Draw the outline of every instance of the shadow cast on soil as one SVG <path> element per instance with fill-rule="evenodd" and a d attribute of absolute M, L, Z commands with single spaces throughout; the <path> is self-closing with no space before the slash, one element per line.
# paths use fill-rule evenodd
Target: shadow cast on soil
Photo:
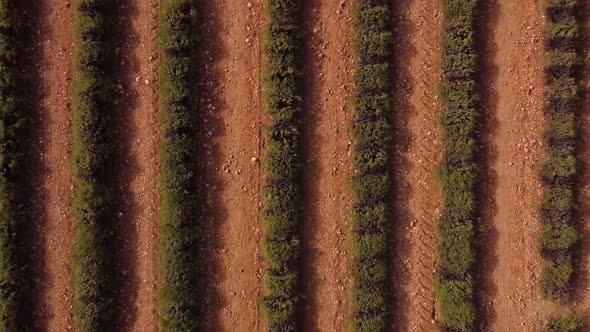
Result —
<path fill-rule="evenodd" d="M 41 103 L 47 91 L 43 91 L 43 84 L 41 84 L 41 73 L 43 52 L 40 46 L 42 38 L 51 38 L 52 28 L 43 25 L 40 19 L 42 13 L 47 10 L 45 2 L 29 1 L 24 1 L 19 3 L 18 9 L 21 14 L 22 34 L 21 45 L 23 52 L 20 56 L 25 98 L 25 114 L 28 118 L 24 155 L 25 166 L 23 182 L 25 186 L 22 191 L 25 198 L 25 207 L 27 211 L 23 217 L 24 221 L 19 228 L 17 240 L 18 241 L 20 266 L 24 266 L 24 281 L 26 288 L 24 293 L 22 319 L 24 325 L 35 331 L 46 331 L 47 322 L 50 314 L 44 304 L 44 297 L 48 285 L 53 282 L 46 273 L 45 250 L 46 236 L 44 230 L 47 224 L 47 208 L 45 204 L 45 198 L 40 188 L 43 188 L 43 178 L 38 174 L 45 174 L 47 166 L 43 160 L 43 154 L 46 149 L 47 144 L 43 137 L 47 137 L 48 128 L 47 124 L 48 118 L 46 110 Z M 45 32 L 42 36 L 41 30 Z"/>
<path fill-rule="evenodd" d="M 418 217 L 411 215 L 409 204 L 414 195 L 411 184 L 402 176 L 402 170 L 408 170 L 414 167 L 414 163 L 411 159 L 408 151 L 411 145 L 412 135 L 408 127 L 409 119 L 416 111 L 410 97 L 413 93 L 417 83 L 413 78 L 411 71 L 411 61 L 417 54 L 416 46 L 412 38 L 407 38 L 416 34 L 416 24 L 405 14 L 415 0 L 406 0 L 402 1 L 393 1 L 389 4 L 393 11 L 395 28 L 394 38 L 393 75 L 395 83 L 392 102 L 393 112 L 391 124 L 394 135 L 394 142 L 392 154 L 393 208 L 394 213 L 391 234 L 392 241 L 391 250 L 391 287 L 393 296 L 392 303 L 391 331 L 409 331 L 409 322 L 408 311 L 412 304 L 411 300 L 412 296 L 407 288 L 412 276 L 406 271 L 405 264 L 407 254 L 417 249 L 408 228 L 409 224 Z"/>
<path fill-rule="evenodd" d="M 497 48 L 494 39 L 494 31 L 498 20 L 499 10 L 497 0 L 489 0 L 482 2 L 477 22 L 481 22 L 477 29 L 478 37 L 477 46 L 480 56 L 480 71 L 478 79 L 481 92 L 479 139 L 482 147 L 479 154 L 480 178 L 478 193 L 480 212 L 478 219 L 478 243 L 479 261 L 476 274 L 476 301 L 480 315 L 480 331 L 490 331 L 496 315 L 492 301 L 497 295 L 497 288 L 493 279 L 493 273 L 497 264 L 497 231 L 494 225 L 494 219 L 496 212 L 495 192 L 497 187 L 497 175 L 493 167 L 498 154 L 494 141 L 498 125 L 496 115 L 498 99 L 496 88 L 489 82 L 496 82 L 497 68 L 494 62 Z"/>
<path fill-rule="evenodd" d="M 227 218 L 228 213 L 221 197 L 224 180 L 219 170 L 224 161 L 221 147 L 215 142 L 225 134 L 223 118 L 219 113 L 227 108 L 222 98 L 223 82 L 224 73 L 216 66 L 216 60 L 224 57 L 228 53 L 224 47 L 221 22 L 215 14 L 221 12 L 219 2 L 203 2 L 200 6 L 200 16 L 199 35 L 204 37 L 201 42 L 202 48 L 198 50 L 198 73 L 202 73 L 199 78 L 196 109 L 198 120 L 198 129 L 195 137 L 199 158 L 198 166 L 196 164 L 197 178 L 203 212 L 199 228 L 202 235 L 200 239 L 199 254 L 200 273 L 204 281 L 200 284 L 204 287 L 199 290 L 199 294 L 203 294 L 204 298 L 201 314 L 205 317 L 205 330 L 216 331 L 223 330 L 219 314 L 226 305 L 228 300 L 222 292 L 220 287 L 207 287 L 214 285 L 218 286 L 225 280 L 227 271 L 222 268 L 221 255 L 225 247 L 222 235 L 222 227 Z"/>
<path fill-rule="evenodd" d="M 133 30 L 131 23 L 136 18 L 138 13 L 135 3 L 122 0 L 115 0 L 115 9 L 109 14 L 113 23 L 112 30 L 115 52 L 112 62 L 112 78 L 115 83 L 124 89 L 117 89 L 117 102 L 111 116 L 111 120 L 113 127 L 113 159 L 107 170 L 107 178 L 112 189 L 113 215 L 111 227 L 113 231 L 112 246 L 113 252 L 117 253 L 115 263 L 114 287 L 116 311 L 114 325 L 123 330 L 131 330 L 137 315 L 137 309 L 134 304 L 138 295 L 138 289 L 142 283 L 137 271 L 138 259 L 135 254 L 138 244 L 138 222 L 143 222 L 136 219 L 139 207 L 130 190 L 130 181 L 138 171 L 138 163 L 132 148 L 132 142 L 137 136 L 137 129 L 130 125 L 137 101 L 137 96 L 131 92 L 132 80 L 133 75 L 139 71 L 138 59 L 134 57 L 134 49 L 140 47 L 138 32 Z"/>

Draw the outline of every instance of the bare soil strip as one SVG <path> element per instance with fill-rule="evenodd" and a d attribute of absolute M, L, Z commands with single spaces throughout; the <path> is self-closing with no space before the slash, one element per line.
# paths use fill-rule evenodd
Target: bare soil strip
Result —
<path fill-rule="evenodd" d="M 484 314 L 492 317 L 490 329 L 494 331 L 508 331 L 517 327 L 521 331 L 539 331 L 549 305 L 541 297 L 539 280 L 542 262 L 538 247 L 538 234 L 541 226 L 538 216 L 538 206 L 542 192 L 540 180 L 537 175 L 542 152 L 540 141 L 543 130 L 543 49 L 542 35 L 544 23 L 542 2 L 499 0 L 497 4 L 497 18 L 492 40 L 496 50 L 493 61 L 495 75 L 483 79 L 491 84 L 497 96 L 495 115 L 497 124 L 493 148 L 497 152 L 491 168 L 496 175 L 496 186 L 495 190 L 496 210 L 493 216 L 493 224 L 496 233 L 495 248 L 483 248 L 482 253 L 493 252 L 496 257 L 492 278 L 495 291 L 484 301 L 487 305 Z"/>
<path fill-rule="evenodd" d="M 304 291 L 306 298 L 303 327 L 307 331 L 345 331 L 350 280 L 347 273 L 348 259 L 346 237 L 350 229 L 349 213 L 352 206 L 349 182 L 351 172 L 349 152 L 352 145 L 347 131 L 350 117 L 348 101 L 352 90 L 351 78 L 354 61 L 352 54 L 351 1 L 323 1 L 314 0 L 306 2 L 305 15 L 306 27 L 305 74 L 306 78 L 304 146 L 306 159 L 305 172 L 304 230 L 303 234 L 304 256 Z"/>
<path fill-rule="evenodd" d="M 157 302 L 159 198 L 158 183 L 158 67 L 157 34 L 158 0 L 128 2 L 119 0 L 117 14 L 118 37 L 117 60 L 117 91 L 119 95 L 118 107 L 116 115 L 115 164 L 114 170 L 116 218 L 114 226 L 118 253 L 119 312 L 118 327 L 133 331 L 157 331 L 158 321 Z"/>
<path fill-rule="evenodd" d="M 73 225 L 69 213 L 73 182 L 70 170 L 71 113 L 70 90 L 72 79 L 72 56 L 74 51 L 72 25 L 73 9 L 71 4 L 58 0 L 46 0 L 38 2 L 38 33 L 35 37 L 35 49 L 40 49 L 41 57 L 36 69 L 39 79 L 39 97 L 34 104 L 37 117 L 34 121 L 39 149 L 41 168 L 32 181 L 36 191 L 33 198 L 35 229 L 41 247 L 35 251 L 33 260 L 39 264 L 35 269 L 41 271 L 33 287 L 42 292 L 35 314 L 38 328 L 50 331 L 67 331 L 73 329 L 72 314 L 72 296 L 70 288 L 71 274 L 71 266 L 70 261 L 74 235 Z"/>
<path fill-rule="evenodd" d="M 439 217 L 439 210 L 442 204 L 441 190 L 436 178 L 436 173 L 441 158 L 440 135 L 438 124 L 438 116 L 440 109 L 437 96 L 437 90 L 440 79 L 440 40 L 442 28 L 442 14 L 438 2 L 425 0 L 405 0 L 393 6 L 397 30 L 395 43 L 395 64 L 397 83 L 393 100 L 394 126 L 397 134 L 394 167 L 396 186 L 395 204 L 397 213 L 396 224 L 393 228 L 393 233 L 396 237 L 394 259 L 395 272 L 392 281 L 394 292 L 394 310 L 393 321 L 396 331 L 431 331 L 435 329 L 435 308 L 433 282 L 435 263 L 434 253 L 436 245 L 434 228 Z"/>
<path fill-rule="evenodd" d="M 205 110 L 198 140 L 203 152 L 205 175 L 201 181 L 209 191 L 203 225 L 208 253 L 203 257 L 212 286 L 215 290 L 205 290 L 208 296 L 206 306 L 210 319 L 205 322 L 207 330 L 226 331 L 257 331 L 262 330 L 258 301 L 262 287 L 262 255 L 260 244 L 262 237 L 262 225 L 260 220 L 261 202 L 261 172 L 259 160 L 262 149 L 261 127 L 265 119 L 262 104 L 261 77 L 261 52 L 264 23 L 263 0 L 246 2 L 239 0 L 228 0 L 221 2 L 215 1 L 201 4 L 199 13 L 203 24 L 202 85 L 203 95 L 199 102 L 199 109 Z"/>

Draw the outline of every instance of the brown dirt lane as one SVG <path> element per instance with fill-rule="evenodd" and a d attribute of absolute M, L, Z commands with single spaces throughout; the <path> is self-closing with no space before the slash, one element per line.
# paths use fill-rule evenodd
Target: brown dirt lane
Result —
<path fill-rule="evenodd" d="M 392 288 L 394 292 L 394 306 L 393 323 L 395 331 L 434 331 L 435 308 L 433 284 L 435 240 L 434 228 L 437 222 L 442 201 L 441 190 L 436 178 L 436 172 L 441 159 L 440 135 L 438 121 L 440 106 L 437 96 L 437 91 L 440 78 L 440 40 L 443 16 L 438 2 L 427 0 L 404 0 L 393 5 L 396 28 L 394 36 L 396 36 L 394 58 L 396 82 L 395 93 L 393 100 L 394 126 L 396 133 L 396 146 L 394 154 L 394 171 L 397 190 L 395 195 L 396 223 L 393 227 L 393 232 L 397 237 L 395 241 Z"/>
<path fill-rule="evenodd" d="M 307 331 L 345 331 L 350 281 L 347 273 L 348 261 L 346 237 L 350 228 L 349 213 L 352 205 L 349 184 L 351 169 L 348 155 L 351 145 L 347 130 L 350 119 L 349 98 L 352 87 L 351 79 L 354 62 L 351 47 L 351 1 L 327 1 L 311 0 L 306 3 L 305 10 L 306 75 L 304 147 L 306 159 L 304 217 L 303 237 L 304 255 L 304 286 L 305 300 L 303 328 Z"/>
<path fill-rule="evenodd" d="M 36 51 L 41 52 L 40 61 L 35 69 L 38 76 L 39 99 L 35 101 L 35 121 L 36 131 L 41 169 L 32 180 L 35 191 L 33 199 L 35 228 L 41 247 L 33 255 L 43 255 L 43 257 L 34 257 L 39 277 L 33 286 L 40 293 L 34 318 L 39 329 L 50 331 L 67 331 L 73 329 L 72 314 L 72 296 L 70 288 L 71 274 L 70 259 L 74 236 L 73 224 L 69 214 L 69 207 L 72 195 L 73 181 L 70 171 L 71 106 L 70 93 L 72 78 L 73 35 L 72 26 L 73 9 L 70 3 L 59 0 L 44 0 L 37 3 L 37 33 L 34 38 Z"/>
<path fill-rule="evenodd" d="M 116 113 L 116 138 L 114 169 L 116 219 L 115 220 L 115 245 L 119 251 L 118 258 L 119 308 L 118 327 L 130 331 L 157 331 L 159 322 L 157 302 L 158 290 L 158 227 L 159 223 L 158 154 L 158 52 L 157 48 L 158 0 L 137 0 L 131 1 L 117 0 L 118 9 L 117 40 L 117 91 L 119 98 Z"/>
<path fill-rule="evenodd" d="M 200 16 L 203 20 L 202 33 L 204 37 L 201 61 L 202 85 L 203 94 L 198 106 L 205 111 L 200 129 L 199 146 L 203 149 L 204 175 L 202 181 L 207 189 L 208 193 L 203 229 L 207 248 L 203 263 L 207 268 L 212 287 L 206 290 L 207 297 L 206 310 L 211 319 L 206 322 L 206 329 L 218 331 L 258 331 L 263 330 L 258 300 L 261 295 L 263 274 L 261 249 L 262 225 L 260 218 L 262 181 L 259 160 L 262 149 L 261 127 L 265 118 L 262 103 L 261 78 L 261 52 L 264 23 L 263 0 L 228 0 L 204 2 L 199 6 Z"/>
<path fill-rule="evenodd" d="M 482 255 L 495 255 L 492 266 L 487 267 L 492 271 L 490 283 L 492 287 L 484 300 L 484 314 L 492 331 L 509 331 L 516 328 L 520 331 L 540 331 L 542 322 L 550 306 L 540 298 L 540 276 L 542 261 L 538 248 L 538 236 L 541 226 L 538 216 L 538 206 L 542 192 L 541 184 L 537 175 L 542 155 L 541 141 L 543 129 L 543 50 L 542 33 L 544 25 L 543 2 L 499 0 L 490 2 L 487 9 L 490 20 L 495 20 L 495 27 L 488 38 L 487 51 L 491 52 L 488 66 L 494 68 L 483 81 L 490 82 L 494 106 L 486 111 L 495 113 L 495 135 L 492 148 L 495 152 L 490 171 L 495 173 L 495 192 L 491 191 L 495 198 L 495 207 L 490 221 L 495 233 L 494 240 L 484 248 Z"/>

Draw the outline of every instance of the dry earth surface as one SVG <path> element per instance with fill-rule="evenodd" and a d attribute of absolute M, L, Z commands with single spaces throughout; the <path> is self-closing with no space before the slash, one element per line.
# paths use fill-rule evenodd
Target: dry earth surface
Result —
<path fill-rule="evenodd" d="M 327 1 L 311 0 L 306 3 L 305 14 L 305 87 L 305 112 L 304 146 L 305 162 L 304 188 L 305 192 L 303 238 L 304 247 L 303 278 L 305 301 L 303 312 L 303 328 L 307 331 L 346 331 L 346 316 L 348 308 L 348 296 L 351 282 L 347 273 L 348 258 L 346 237 L 350 230 L 349 213 L 352 205 L 349 187 L 351 142 L 347 131 L 350 118 L 349 98 L 352 90 L 351 79 L 354 62 L 351 46 L 351 1 Z"/>

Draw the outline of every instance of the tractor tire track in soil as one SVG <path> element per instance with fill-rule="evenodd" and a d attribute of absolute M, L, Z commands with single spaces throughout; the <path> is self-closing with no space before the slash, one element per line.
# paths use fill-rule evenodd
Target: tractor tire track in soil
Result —
<path fill-rule="evenodd" d="M 348 260 L 346 236 L 350 231 L 349 213 L 352 206 L 352 198 L 349 190 L 351 141 L 347 129 L 351 117 L 348 102 L 352 87 L 352 73 L 354 62 L 352 51 L 352 21 L 351 16 L 352 6 L 350 1 L 330 1 L 308 0 L 305 5 L 305 72 L 305 126 L 304 130 L 305 184 L 303 241 L 304 253 L 303 264 L 304 268 L 303 279 L 305 302 L 303 310 L 303 329 L 307 331 L 346 331 L 346 317 L 348 310 L 348 297 L 351 281 L 347 272 Z"/>
<path fill-rule="evenodd" d="M 263 231 L 260 218 L 262 206 L 261 197 L 262 177 L 260 159 L 263 144 L 262 129 L 265 119 L 262 102 L 261 71 L 264 19 L 263 0 L 244 1 L 235 0 L 203 2 L 199 7 L 202 24 L 201 76 L 199 107 L 201 119 L 200 132 L 197 138 L 203 159 L 203 177 L 199 182 L 204 184 L 207 192 L 204 219 L 202 223 L 205 245 L 202 264 L 207 267 L 206 272 L 211 287 L 204 290 L 206 295 L 205 314 L 212 319 L 205 322 L 205 329 L 219 331 L 263 331 L 260 308 L 258 302 L 262 292 L 263 262 L 261 243 Z"/>
<path fill-rule="evenodd" d="M 441 159 L 440 132 L 438 124 L 440 107 L 437 96 L 437 91 L 440 78 L 440 40 L 442 29 L 442 14 L 438 2 L 426 0 L 405 0 L 393 5 L 396 25 L 395 55 L 396 83 L 393 101 L 394 125 L 396 136 L 396 145 L 394 153 L 394 170 L 396 186 L 395 199 L 396 223 L 393 227 L 393 234 L 397 235 L 394 245 L 394 269 L 392 287 L 394 291 L 393 322 L 395 331 L 433 331 L 435 327 L 434 277 L 436 241 L 435 236 L 435 226 L 439 218 L 442 202 L 441 189 L 435 176 Z"/>
<path fill-rule="evenodd" d="M 485 37 L 491 44 L 488 49 L 495 50 L 491 62 L 485 65 L 493 75 L 482 79 L 489 86 L 488 96 L 495 94 L 498 100 L 487 103 L 495 103 L 495 119 L 489 120 L 497 124 L 492 145 L 484 151 L 495 151 L 494 158 L 483 156 L 491 162 L 491 172 L 495 175 L 495 193 L 489 188 L 483 190 L 495 194 L 495 211 L 488 211 L 491 215 L 490 225 L 495 233 L 492 241 L 483 240 L 482 256 L 491 253 L 495 258 L 483 257 L 484 262 L 493 262 L 491 280 L 483 284 L 493 285 L 494 291 L 482 298 L 484 323 L 492 331 L 508 331 L 517 327 L 521 331 L 540 331 L 549 306 L 541 297 L 540 286 L 540 276 L 542 261 L 538 247 L 538 235 L 541 229 L 541 222 L 538 216 L 538 208 L 542 192 L 538 171 L 543 155 L 541 142 L 544 123 L 543 118 L 543 33 L 544 23 L 542 2 L 500 0 L 488 3 L 488 13 L 495 15 L 495 29 L 490 31 L 492 36 Z"/>
<path fill-rule="evenodd" d="M 34 312 L 35 327 L 40 330 L 53 331 L 67 331 L 73 329 L 71 279 L 71 252 L 73 245 L 74 231 L 69 209 L 73 191 L 73 181 L 70 164 L 71 120 L 71 103 L 70 95 L 73 76 L 72 59 L 74 50 L 72 24 L 73 8 L 70 3 L 59 0 L 45 0 L 36 2 L 35 32 L 33 38 L 32 52 L 40 52 L 39 61 L 33 70 L 38 78 L 37 92 L 30 94 L 37 99 L 33 101 L 34 118 L 32 122 L 35 137 L 33 142 L 37 147 L 39 168 L 32 178 L 32 188 L 36 189 L 31 200 L 33 208 L 32 218 L 38 247 L 33 248 L 32 260 L 37 277 L 32 287 L 38 298 Z"/>
<path fill-rule="evenodd" d="M 115 127 L 113 180 L 115 211 L 114 230 L 117 255 L 117 273 L 118 308 L 117 327 L 131 331 L 157 331 L 159 322 L 157 302 L 158 290 L 158 254 L 159 197 L 158 182 L 159 167 L 158 156 L 158 51 L 157 46 L 158 0 L 141 0 L 129 1 L 117 0 L 116 21 L 116 89 L 119 97 L 114 121 Z"/>

